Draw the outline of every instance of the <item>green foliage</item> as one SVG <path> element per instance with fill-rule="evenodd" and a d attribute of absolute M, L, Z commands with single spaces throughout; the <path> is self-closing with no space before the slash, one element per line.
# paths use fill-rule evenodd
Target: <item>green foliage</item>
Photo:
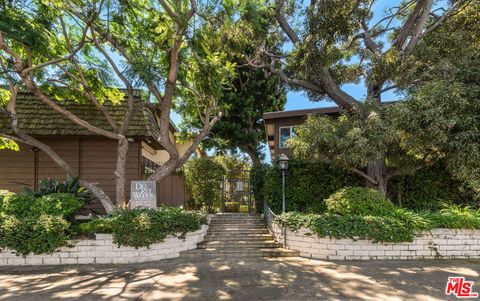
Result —
<path fill-rule="evenodd" d="M 249 210 L 248 205 L 240 205 L 239 209 L 239 213 L 249 213 L 248 208 Z"/>
<path fill-rule="evenodd" d="M 0 247 L 7 247 L 13 250 L 20 255 L 27 255 L 30 253 L 38 254 L 51 253 L 60 247 L 66 245 L 68 237 L 67 232 L 69 224 L 66 220 L 59 216 L 47 215 L 43 214 L 38 216 L 28 216 L 24 217 L 0 213 L 0 237 L 2 240 Z"/>
<path fill-rule="evenodd" d="M 228 77 L 229 84 L 223 86 L 219 100 L 219 104 L 222 108 L 223 116 L 213 127 L 210 133 L 202 143 L 207 150 L 213 148 L 220 152 L 240 150 L 249 154 L 256 165 L 262 157 L 260 144 L 265 141 L 263 118 L 263 112 L 282 110 L 286 101 L 284 85 L 280 79 L 259 69 L 247 67 L 248 59 L 256 54 L 257 49 L 264 44 L 274 47 L 280 40 L 278 36 L 267 36 L 269 31 L 273 31 L 274 23 L 272 11 L 268 6 L 257 0 L 248 1 L 222 1 L 223 13 L 219 14 L 216 19 L 212 19 L 202 25 L 199 31 L 209 35 L 200 35 L 194 41 L 209 49 L 214 49 L 226 54 L 226 59 L 236 65 L 232 76 Z M 202 126 L 202 115 L 196 118 L 186 119 L 183 126 L 187 128 L 198 128 Z M 204 74 L 200 75 L 209 79 L 209 86 L 214 81 Z M 184 107 L 180 107 L 181 111 L 185 111 Z"/>
<path fill-rule="evenodd" d="M 280 215 L 276 218 L 276 222 L 284 225 L 293 231 L 298 231 L 302 226 L 311 230 L 320 237 L 363 239 L 369 239 L 375 242 L 397 242 L 412 241 L 417 232 L 439 228 L 472 229 L 480 229 L 480 211 L 471 209 L 470 207 L 451 206 L 436 212 L 426 212 L 418 213 L 402 208 L 394 208 L 385 212 L 381 215 L 374 215 L 367 212 L 360 214 L 337 215 L 329 213 L 321 214 L 304 214 L 296 212 L 290 212 Z"/>
<path fill-rule="evenodd" d="M 283 223 L 292 230 L 297 230 L 303 226 L 313 231 L 317 236 L 321 237 L 361 239 L 369 239 L 375 242 L 397 242 L 412 241 L 415 233 L 414 229 L 407 227 L 401 220 L 388 216 L 368 216 L 348 215 L 342 216 L 330 214 L 302 214 L 295 212 L 288 212 L 277 217 L 277 223 Z"/>
<path fill-rule="evenodd" d="M 0 137 L 0 150 L 6 149 L 15 151 L 19 151 L 19 149 L 18 145 L 15 141 L 5 138 Z"/>
<path fill-rule="evenodd" d="M 213 212 L 214 204 L 219 205 L 221 201 L 221 184 L 225 171 L 222 165 L 209 158 L 200 158 L 196 159 L 190 160 L 184 165 L 185 179 L 192 196 L 195 200 L 196 205 L 193 209 L 198 209 L 205 207 L 208 212 Z"/>
<path fill-rule="evenodd" d="M 296 161 L 294 160 L 289 162 L 289 168 L 286 177 L 286 199 L 287 211 L 294 211 L 318 213 L 326 210 L 323 200 L 334 192 L 343 187 L 351 185 L 359 185 L 362 183 L 361 179 L 353 174 L 342 169 L 323 162 L 314 162 Z M 266 170 L 265 175 L 265 179 L 263 191 L 263 195 L 265 199 L 274 212 L 280 212 L 281 208 L 282 178 L 281 173 L 275 165 Z"/>
<path fill-rule="evenodd" d="M 470 207 L 462 207 L 455 205 L 443 209 L 437 212 L 427 212 L 422 214 L 424 217 L 432 222 L 432 228 L 443 228 L 466 229 L 480 229 L 480 213 L 479 209 L 475 210 Z"/>
<path fill-rule="evenodd" d="M 407 154 L 399 147 L 402 136 L 395 126 L 395 121 L 398 114 L 395 104 L 378 108 L 368 102 L 360 108 L 361 114 L 354 112 L 345 113 L 336 119 L 322 115 L 310 115 L 304 124 L 296 129 L 297 136 L 292 138 L 288 142 L 293 149 L 295 156 L 300 159 L 312 160 L 313 159 L 327 161 L 345 168 L 363 170 L 369 162 L 385 160 L 386 167 L 390 170 L 403 171 L 409 171 L 418 165 L 418 160 Z M 384 159 L 388 150 L 388 160 Z M 368 115 L 364 119 L 363 115 Z"/>
<path fill-rule="evenodd" d="M 477 63 L 480 59 L 478 48 L 480 41 L 479 9 L 480 1 L 476 0 L 471 2 L 460 12 L 451 16 L 443 25 L 424 38 L 416 50 L 412 59 L 404 62 L 399 73 L 398 80 L 405 88 L 407 99 L 403 106 L 403 117 L 400 121 L 400 127 L 405 133 L 404 145 L 410 152 L 427 160 L 434 160 L 439 157 L 443 159 L 449 171 L 458 179 L 465 182 L 477 191 L 477 198 L 480 196 L 480 132 L 477 127 L 480 122 L 480 105 L 478 99 L 480 92 L 480 69 Z M 416 83 L 410 85 L 412 78 Z"/>
<path fill-rule="evenodd" d="M 76 229 L 77 230 L 79 234 L 92 235 L 96 233 L 107 233 L 109 234 L 113 232 L 113 228 L 112 223 L 113 219 L 111 218 L 96 218 L 87 222 L 79 223 Z"/>
<path fill-rule="evenodd" d="M 24 216 L 35 215 L 39 212 L 32 210 L 36 200 L 36 198 L 30 195 L 24 194 L 17 195 L 15 194 L 8 194 L 3 197 L 2 203 L 0 209 L 1 212 L 18 216 Z"/>
<path fill-rule="evenodd" d="M 240 212 L 240 210 L 241 206 L 239 202 L 225 202 L 224 207 L 225 205 L 225 212 L 236 212 L 236 213 Z M 248 210 L 248 204 L 247 206 L 247 212 Z"/>
<path fill-rule="evenodd" d="M 33 216 L 31 217 L 39 216 L 43 214 L 57 216 L 64 218 L 71 219 L 78 210 L 84 206 L 83 202 L 77 199 L 75 195 L 68 193 L 52 193 L 36 198 L 35 196 L 28 194 L 8 194 L 0 199 L 1 201 L 0 212 L 2 212 L 16 216 Z"/>
<path fill-rule="evenodd" d="M 264 186 L 266 178 L 266 173 L 268 169 L 268 165 L 262 165 L 255 167 L 255 166 L 251 169 L 250 174 L 250 182 L 252 186 L 255 203 L 255 208 L 257 213 L 263 213 L 264 201 Z"/>
<path fill-rule="evenodd" d="M 74 194 L 68 193 L 51 193 L 53 194 L 48 194 L 36 199 L 33 205 L 29 210 L 35 214 L 47 214 L 62 217 L 71 220 L 75 214 L 79 209 L 83 207 L 84 203 L 77 198 Z"/>
<path fill-rule="evenodd" d="M 473 197 L 475 193 L 469 189 L 461 181 L 455 180 L 446 167 L 444 163 L 439 162 L 431 166 L 425 167 L 410 175 L 405 175 L 392 179 L 389 185 L 389 198 L 399 206 L 419 211 L 422 210 L 436 211 L 442 209 L 447 203 L 468 204 L 475 204 Z"/>
<path fill-rule="evenodd" d="M 330 213 L 342 215 L 370 215 L 374 216 L 379 215 L 384 215 L 394 210 L 395 207 L 391 201 L 381 195 L 382 194 L 376 190 L 363 187 L 345 187 L 334 193 L 324 200 L 328 212 Z"/>
<path fill-rule="evenodd" d="M 137 248 L 142 247 L 147 247 L 153 243 L 161 242 L 169 235 L 177 236 L 179 232 L 182 239 L 186 233 L 200 229 L 201 225 L 207 223 L 206 216 L 193 212 L 188 212 L 176 207 L 163 207 L 156 209 L 122 209 L 115 212 L 112 217 L 111 224 L 107 227 L 111 227 L 113 235 L 113 241 L 120 246 L 129 246 Z"/>
<path fill-rule="evenodd" d="M 37 191 L 27 190 L 27 193 L 32 195 L 36 197 L 39 197 L 55 193 L 68 193 L 72 194 L 81 202 L 86 204 L 92 200 L 93 200 L 93 195 L 85 187 L 81 186 L 79 177 L 72 177 L 68 176 L 64 182 L 54 179 L 49 178 L 40 180 L 39 187 Z"/>
<path fill-rule="evenodd" d="M 52 193 L 37 197 L 31 194 L 20 194 L 18 195 L 4 191 L 0 192 L 0 247 L 14 250 L 17 254 L 25 256 L 31 252 L 35 254 L 51 253 L 60 247 L 66 245 L 71 233 L 70 224 L 67 220 L 72 220 L 75 212 L 83 206 L 83 202 L 77 198 L 74 194 L 68 193 Z"/>

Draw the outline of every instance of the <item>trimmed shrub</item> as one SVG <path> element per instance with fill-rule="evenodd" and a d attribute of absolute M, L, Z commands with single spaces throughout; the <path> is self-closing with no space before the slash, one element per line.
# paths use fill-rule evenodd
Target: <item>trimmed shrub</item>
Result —
<path fill-rule="evenodd" d="M 194 212 L 189 212 L 177 207 L 164 207 L 155 209 L 122 209 L 117 211 L 113 214 L 111 223 L 113 240 L 118 246 L 147 247 L 153 243 L 161 242 L 169 235 L 175 236 L 180 232 L 180 238 L 184 238 L 185 233 L 199 230 L 202 224 L 207 224 L 207 220 L 205 216 Z"/>
<path fill-rule="evenodd" d="M 58 248 L 67 244 L 70 234 L 70 223 L 65 219 L 72 218 L 76 211 L 83 206 L 83 202 L 79 201 L 75 195 L 70 193 L 54 193 L 37 198 L 31 194 L 3 194 L 0 210 L 0 247 L 7 247 L 13 250 L 20 255 L 26 255 L 31 252 L 35 254 L 48 253 L 54 252 Z"/>
<path fill-rule="evenodd" d="M 2 247 L 7 247 L 15 251 L 16 254 L 25 256 L 30 253 L 38 254 L 51 253 L 60 247 L 67 244 L 69 223 L 61 217 L 57 216 L 47 215 L 20 217 L 12 215 L 5 215 L 1 218 L 0 233 L 2 240 Z"/>
<path fill-rule="evenodd" d="M 83 202 L 79 201 L 75 195 L 70 193 L 52 193 L 54 194 L 45 195 L 37 199 L 36 200 L 31 209 L 34 213 L 41 214 L 46 214 L 64 217 L 67 219 L 71 219 L 78 210 L 84 206 Z"/>
<path fill-rule="evenodd" d="M 364 182 L 360 177 L 343 169 L 321 162 L 306 162 L 293 160 L 289 162 L 289 168 L 286 177 L 286 199 L 287 211 L 294 211 L 316 213 L 324 212 L 326 208 L 323 200 L 339 189 L 346 186 L 359 185 Z M 266 170 L 263 194 L 264 197 L 273 211 L 277 213 L 281 212 L 282 188 L 282 178 L 281 173 L 275 165 Z"/>
<path fill-rule="evenodd" d="M 3 197 L 2 201 L 2 205 L 0 209 L 3 213 L 19 216 L 28 216 L 37 214 L 32 209 L 36 201 L 35 197 L 31 195 L 25 194 L 15 195 L 17 194 L 10 194 Z"/>
<path fill-rule="evenodd" d="M 362 187 L 345 187 L 334 193 L 330 197 L 325 200 L 326 207 L 329 213 L 344 215 L 386 215 L 396 209 L 391 201 L 383 197 L 381 193 L 373 189 Z"/>

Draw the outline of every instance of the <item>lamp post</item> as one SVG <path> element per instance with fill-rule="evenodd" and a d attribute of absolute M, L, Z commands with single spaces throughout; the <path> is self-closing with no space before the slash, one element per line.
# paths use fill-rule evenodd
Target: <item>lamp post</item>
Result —
<path fill-rule="evenodd" d="M 282 172 L 282 213 L 285 213 L 286 211 L 285 192 L 285 172 L 287 171 L 288 167 L 288 163 L 289 159 L 285 154 L 281 154 L 278 160 L 278 166 L 279 168 Z"/>

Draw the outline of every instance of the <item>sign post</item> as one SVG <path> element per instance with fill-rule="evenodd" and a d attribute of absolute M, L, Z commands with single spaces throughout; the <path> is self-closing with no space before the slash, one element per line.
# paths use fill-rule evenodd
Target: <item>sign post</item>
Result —
<path fill-rule="evenodd" d="M 136 208 L 157 208 L 156 185 L 156 181 L 131 181 L 131 194 L 130 207 L 131 209 Z"/>

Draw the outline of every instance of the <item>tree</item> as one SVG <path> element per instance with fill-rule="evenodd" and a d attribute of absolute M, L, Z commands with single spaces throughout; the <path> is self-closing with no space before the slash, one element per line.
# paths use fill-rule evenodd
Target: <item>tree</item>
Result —
<path fill-rule="evenodd" d="M 272 23 L 274 16 L 269 8 L 259 1 L 252 1 L 233 1 L 223 4 L 229 7 L 224 15 L 213 23 L 204 24 L 205 27 L 210 26 L 215 28 L 216 36 L 208 36 L 208 40 L 200 40 L 201 36 L 196 39 L 200 43 L 209 45 L 217 50 L 227 54 L 227 59 L 236 65 L 235 72 L 231 85 L 227 86 L 219 102 L 222 106 L 223 116 L 212 128 L 202 144 L 207 149 L 214 149 L 220 153 L 241 151 L 248 154 L 254 165 L 259 166 L 263 157 L 261 147 L 265 140 L 263 117 L 264 112 L 283 110 L 286 100 L 285 87 L 279 77 L 249 66 L 246 58 L 254 54 L 255 49 L 260 45 L 267 44 L 277 48 L 280 41 L 278 36 L 269 36 L 268 32 L 272 29 Z M 201 120 L 192 120 L 184 117 L 183 127 L 201 127 Z M 185 108 L 178 106 L 179 112 L 184 112 Z M 236 26 L 224 26 L 225 23 L 232 23 Z M 213 31 L 212 29 L 204 28 L 203 30 Z"/>
<path fill-rule="evenodd" d="M 472 5 L 447 20 L 443 26 L 424 39 L 422 44 L 414 51 L 415 58 L 406 62 L 402 68 L 398 81 L 404 89 L 408 100 L 402 104 L 402 117 L 399 121 L 399 127 L 405 134 L 406 138 L 404 142 L 405 148 L 418 157 L 426 159 L 433 157 L 440 157 L 446 162 L 448 170 L 458 179 L 465 182 L 476 191 L 477 197 L 480 196 L 480 104 L 479 100 L 480 92 L 480 68 L 478 64 L 480 57 L 479 47 L 480 43 L 480 0 L 472 1 Z M 411 78 L 415 78 L 415 84 L 410 84 Z"/>
<path fill-rule="evenodd" d="M 291 88 L 305 90 L 313 100 L 326 99 L 331 100 L 359 121 L 351 121 L 358 126 L 350 129 L 364 133 L 371 131 L 365 127 L 372 126 L 372 116 L 383 122 L 376 122 L 374 131 L 379 132 L 382 126 L 388 123 L 382 109 L 382 94 L 397 87 L 396 82 L 399 66 L 406 60 L 412 57 L 412 53 L 422 40 L 438 29 L 453 15 L 473 5 L 471 1 L 460 1 L 450 2 L 439 7 L 434 7 L 433 0 L 406 1 L 395 7 L 391 7 L 386 15 L 373 22 L 373 8 L 375 1 L 354 1 L 312 1 L 304 7 L 294 1 L 274 0 L 274 6 L 279 27 L 293 45 L 292 50 L 279 53 L 266 47 L 260 48 L 255 57 L 251 58 L 250 64 L 279 75 Z M 368 183 L 386 194 L 388 179 L 400 172 L 393 166 L 389 168 L 389 148 L 384 148 L 390 143 L 386 141 L 379 144 L 374 156 L 369 158 L 367 163 L 362 159 L 354 164 L 356 172 L 362 175 Z M 342 89 L 343 84 L 364 82 L 367 92 L 364 101 L 355 98 Z M 298 21 L 295 27 L 290 25 L 289 16 L 294 16 Z M 343 153 L 351 157 L 356 157 L 352 150 L 344 149 Z M 319 135 L 335 135 L 335 132 L 319 133 Z M 363 145 L 368 148 L 372 143 Z M 344 131 L 339 134 L 351 133 Z M 334 156 L 329 159 L 339 158 Z"/>
<path fill-rule="evenodd" d="M 204 206 L 206 208 L 208 213 L 213 213 L 214 205 L 218 206 L 221 201 L 221 185 L 225 171 L 221 164 L 214 161 L 212 158 L 205 157 L 203 158 L 198 158 L 187 162 L 184 167 L 186 181 L 193 198 L 197 202 L 199 209 Z"/>
<path fill-rule="evenodd" d="M 108 211 L 125 200 L 125 163 L 129 144 L 126 133 L 134 112 L 146 104 L 134 101 L 134 87 L 146 87 L 160 111 L 158 118 L 160 131 L 158 142 L 170 155 L 170 159 L 157 169 L 150 179 L 160 181 L 185 163 L 222 114 L 218 111 L 218 100 L 233 70 L 233 64 L 226 60 L 225 54 L 192 42 L 195 35 L 207 36 L 214 33 L 207 31 L 197 32 L 195 25 L 207 23 L 215 19 L 215 15 L 224 13 L 222 7 L 208 2 L 186 1 L 119 1 L 53 1 L 12 1 L 12 5 L 1 6 L 0 35 L 0 46 L 4 80 L 9 82 L 11 96 L 8 104 L 4 110 L 12 120 L 12 127 L 17 137 L 11 137 L 36 146 L 43 150 L 69 175 L 73 175 L 70 167 L 54 152 L 41 142 L 26 135 L 16 126 L 15 92 L 20 86 L 24 86 L 48 106 L 72 121 L 96 134 L 118 141 L 116 171 L 116 203 L 112 203 L 100 189 L 96 194 Z M 183 155 L 179 154 L 169 134 L 170 115 L 175 98 L 197 109 L 191 114 L 200 116 L 202 127 L 193 135 L 194 141 Z M 73 96 L 80 101 L 90 101 L 101 111 L 112 127 L 111 131 L 95 127 L 61 107 L 58 100 Z M 118 102 L 125 97 L 128 104 L 127 114 L 119 125 L 102 105 L 105 98 Z M 117 88 L 107 88 L 115 84 L 115 78 L 126 88 L 122 94 Z"/>

